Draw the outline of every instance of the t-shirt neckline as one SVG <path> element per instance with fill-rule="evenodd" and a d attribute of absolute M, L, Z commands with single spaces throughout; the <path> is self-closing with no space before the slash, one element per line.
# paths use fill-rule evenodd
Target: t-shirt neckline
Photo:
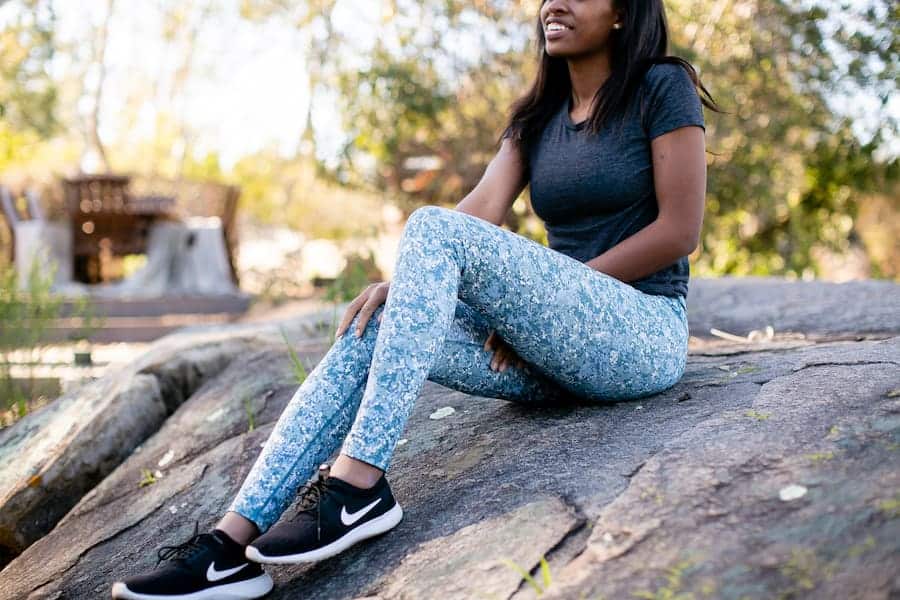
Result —
<path fill-rule="evenodd" d="M 584 128 L 590 118 L 590 117 L 583 120 L 576 124 L 572 120 L 570 114 L 571 96 L 563 104 L 564 120 L 566 127 L 571 130 L 580 130 Z"/>

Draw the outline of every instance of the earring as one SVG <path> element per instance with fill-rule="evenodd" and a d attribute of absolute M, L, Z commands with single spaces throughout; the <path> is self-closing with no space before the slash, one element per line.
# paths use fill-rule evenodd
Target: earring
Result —
<path fill-rule="evenodd" d="M 617 23 L 613 25 L 614 30 L 615 29 L 621 29 L 621 24 Z"/>

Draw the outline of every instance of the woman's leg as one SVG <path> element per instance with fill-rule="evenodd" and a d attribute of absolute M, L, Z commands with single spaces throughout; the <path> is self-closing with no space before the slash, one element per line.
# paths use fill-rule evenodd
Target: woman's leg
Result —
<path fill-rule="evenodd" d="M 524 237 L 463 212 L 428 205 L 414 211 L 407 222 L 400 243 L 397 264 L 384 307 L 384 318 L 375 345 L 360 409 L 341 448 L 341 453 L 386 471 L 406 421 L 427 375 L 433 368 L 453 320 L 458 298 L 477 312 L 534 369 L 582 399 L 598 401 L 637 398 L 657 393 L 671 387 L 681 378 L 686 364 L 688 333 L 684 299 L 646 294 L 623 282 Z"/>
<path fill-rule="evenodd" d="M 359 339 L 353 333 L 360 317 L 355 317 L 346 333 L 337 340 L 299 388 L 280 416 L 264 447 L 225 516 L 217 526 L 237 541 L 246 543 L 270 527 L 293 500 L 298 487 L 314 475 L 318 466 L 336 451 L 349 430 L 360 404 L 380 326 L 378 319 L 385 307 L 381 306 L 375 312 Z M 457 390 L 482 396 L 530 403 L 563 402 L 564 392 L 543 375 L 514 366 L 501 373 L 490 369 L 491 352 L 482 349 L 489 331 L 483 318 L 457 299 L 456 315 L 429 377 L 435 382 Z M 338 469 L 332 469 L 331 474 L 340 477 Z"/>

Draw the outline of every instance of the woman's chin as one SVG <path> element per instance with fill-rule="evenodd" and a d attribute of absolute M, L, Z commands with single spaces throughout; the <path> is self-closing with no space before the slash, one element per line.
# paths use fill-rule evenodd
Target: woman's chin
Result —
<path fill-rule="evenodd" d="M 563 49 L 556 47 L 552 47 L 548 45 L 545 47 L 545 51 L 549 56 L 553 57 L 564 58 L 568 53 Z"/>
<path fill-rule="evenodd" d="M 564 58 L 579 54 L 575 51 L 563 44 L 550 42 L 545 45 L 545 51 L 549 56 L 557 58 Z"/>

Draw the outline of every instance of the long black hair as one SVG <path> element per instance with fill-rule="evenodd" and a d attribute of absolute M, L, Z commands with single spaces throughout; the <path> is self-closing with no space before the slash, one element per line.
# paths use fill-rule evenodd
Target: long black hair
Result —
<path fill-rule="evenodd" d="M 709 100 L 701 97 L 702 104 L 717 112 L 722 112 L 700 80 L 692 65 L 681 57 L 667 55 L 669 34 L 663 0 L 613 0 L 614 8 L 624 13 L 623 28 L 613 30 L 610 37 L 611 51 L 611 74 L 595 94 L 593 112 L 588 120 L 588 131 L 598 133 L 605 123 L 616 115 L 623 115 L 646 72 L 655 63 L 679 64 L 687 70 L 695 86 L 700 88 Z M 504 138 L 509 137 L 515 141 L 526 165 L 530 147 L 561 104 L 568 101 L 572 89 L 566 58 L 553 57 L 545 52 L 546 42 L 539 12 L 536 26 L 539 58 L 539 68 L 531 89 L 512 105 L 509 121 L 497 142 L 499 146 Z"/>

